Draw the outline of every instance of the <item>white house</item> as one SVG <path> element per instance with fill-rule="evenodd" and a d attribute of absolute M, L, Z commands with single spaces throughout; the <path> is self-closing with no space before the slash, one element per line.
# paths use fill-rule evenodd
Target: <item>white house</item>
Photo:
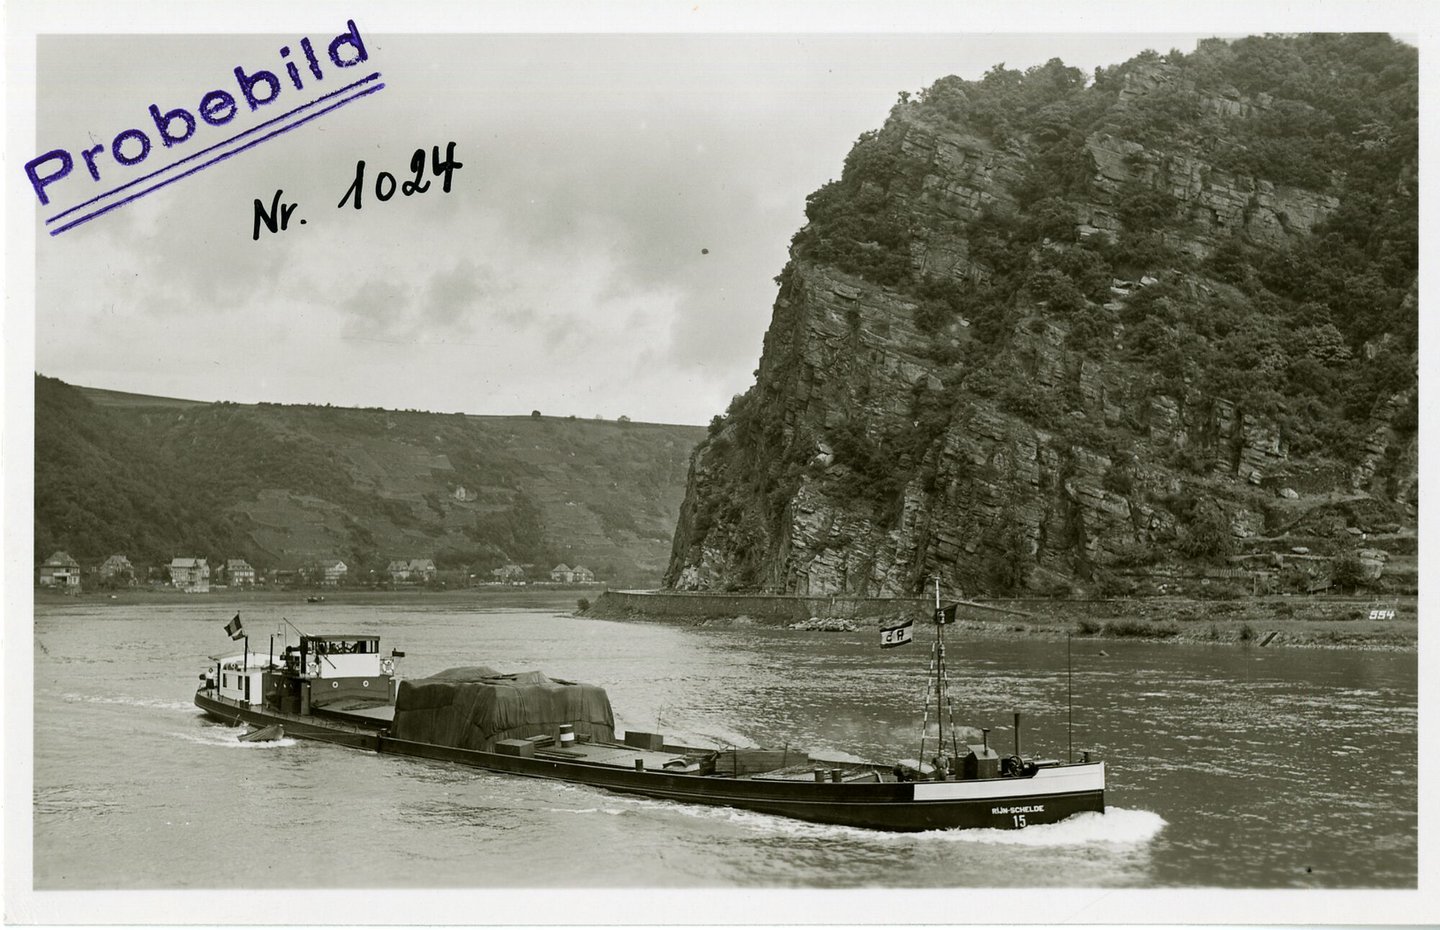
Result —
<path fill-rule="evenodd" d="M 321 563 L 322 576 L 321 583 L 328 586 L 336 586 L 344 582 L 348 572 L 348 566 L 340 559 Z"/>
<path fill-rule="evenodd" d="M 246 587 L 255 585 L 257 575 L 255 570 L 245 559 L 229 559 L 226 563 L 225 572 L 228 584 L 233 587 Z"/>
<path fill-rule="evenodd" d="M 210 569 L 206 559 L 177 557 L 172 559 L 168 567 L 170 573 L 172 585 L 188 593 L 208 593 L 210 585 Z"/>
<path fill-rule="evenodd" d="M 39 585 L 47 587 L 54 587 L 66 590 L 78 590 L 81 582 L 81 569 L 77 561 L 66 552 L 57 550 L 40 566 Z"/>

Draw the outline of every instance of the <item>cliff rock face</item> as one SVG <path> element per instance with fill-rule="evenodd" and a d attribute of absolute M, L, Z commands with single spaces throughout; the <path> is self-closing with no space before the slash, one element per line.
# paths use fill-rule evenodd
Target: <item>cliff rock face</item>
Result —
<path fill-rule="evenodd" d="M 1087 149 L 1095 164 L 1095 204 L 1088 219 L 1091 229 L 1116 234 L 1122 229 L 1113 207 L 1123 198 L 1124 185 L 1132 183 L 1167 192 L 1185 205 L 1186 218 L 1195 226 L 1178 235 L 1187 246 L 1208 252 L 1206 247 L 1218 239 L 1243 234 L 1260 243 L 1283 246 L 1291 235 L 1308 233 L 1339 205 L 1335 197 L 1219 170 L 1199 159 L 1179 153 L 1152 152 L 1141 145 L 1106 134 L 1096 134 L 1087 139 Z"/>
<path fill-rule="evenodd" d="M 981 83 L 945 79 L 913 101 L 904 94 L 881 131 L 864 135 L 846 160 L 845 176 L 813 195 L 784 273 L 754 386 L 715 421 L 693 457 L 666 582 L 679 589 L 911 595 L 938 573 L 951 588 L 986 593 L 1113 587 L 1117 576 L 1184 574 L 1268 538 L 1317 497 L 1374 496 L 1401 522 L 1414 519 L 1413 346 L 1397 329 L 1416 313 L 1413 265 L 1385 269 L 1386 325 L 1348 320 L 1345 308 L 1281 286 L 1283 262 L 1305 259 L 1354 190 L 1332 171 L 1319 190 L 1238 172 L 1254 148 L 1233 142 L 1281 112 L 1292 121 L 1308 112 L 1277 94 L 1241 92 L 1220 78 L 1257 50 L 1211 43 L 1186 60 L 1139 59 L 1087 83 L 1057 62 L 1021 75 L 997 69 Z M 1366 385 L 1361 335 L 1378 337 L 1389 374 L 1383 385 Z"/>

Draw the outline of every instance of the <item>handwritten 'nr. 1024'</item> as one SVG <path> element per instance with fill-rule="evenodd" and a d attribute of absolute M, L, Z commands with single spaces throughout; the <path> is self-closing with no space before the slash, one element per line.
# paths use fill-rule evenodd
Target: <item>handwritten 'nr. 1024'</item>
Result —
<path fill-rule="evenodd" d="M 410 178 L 401 184 L 391 172 L 381 171 L 374 178 L 374 194 L 382 202 L 390 200 L 398 190 L 406 197 L 426 193 L 433 183 L 426 179 L 426 151 L 421 148 L 415 150 L 410 161 Z M 282 191 L 277 189 L 268 208 L 258 197 L 254 201 L 252 240 L 259 241 L 262 227 L 273 234 L 288 229 L 292 215 L 299 204 L 281 202 Z M 443 162 L 438 145 L 431 148 L 430 177 L 441 182 L 443 192 L 448 194 L 452 188 L 453 173 L 464 166 L 455 157 L 455 142 L 451 141 L 447 145 Z M 354 209 L 361 210 L 366 189 L 366 162 L 361 160 L 356 163 L 355 178 L 336 208 L 342 209 L 353 200 Z M 307 221 L 300 217 L 299 224 L 304 225 Z"/>
<path fill-rule="evenodd" d="M 438 145 L 431 148 L 430 170 L 433 177 L 441 181 L 443 192 L 451 192 L 453 172 L 463 167 L 463 163 L 456 161 L 454 151 L 456 142 L 448 142 L 443 162 Z M 410 161 L 410 173 L 414 176 L 398 185 L 400 192 L 407 197 L 428 191 L 431 185 L 431 181 L 425 180 L 426 154 L 424 148 L 415 149 Z M 363 207 L 363 198 L 366 187 L 366 162 L 361 160 L 356 163 L 355 179 L 336 208 L 343 208 L 353 197 L 353 206 L 357 211 Z M 397 178 L 389 172 L 381 171 L 374 178 L 374 194 L 382 202 L 390 200 L 397 190 Z"/>

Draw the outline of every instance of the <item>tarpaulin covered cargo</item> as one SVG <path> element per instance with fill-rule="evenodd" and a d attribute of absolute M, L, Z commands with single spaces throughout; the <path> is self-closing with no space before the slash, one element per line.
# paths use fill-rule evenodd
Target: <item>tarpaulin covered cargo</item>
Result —
<path fill-rule="evenodd" d="M 571 724 L 578 739 L 614 740 L 614 716 L 605 690 L 597 686 L 549 678 L 539 671 L 505 674 L 484 666 L 447 669 L 428 678 L 400 682 L 391 734 L 400 739 L 482 751 L 494 751 L 496 741 L 555 734 L 561 724 Z"/>

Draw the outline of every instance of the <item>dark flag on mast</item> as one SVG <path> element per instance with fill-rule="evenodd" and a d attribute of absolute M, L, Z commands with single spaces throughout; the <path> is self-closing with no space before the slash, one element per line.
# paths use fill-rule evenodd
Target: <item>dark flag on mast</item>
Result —
<path fill-rule="evenodd" d="M 239 613 L 225 626 L 225 631 L 234 640 L 240 640 L 244 635 Z"/>
<path fill-rule="evenodd" d="M 913 642 L 913 619 L 908 619 L 899 625 L 881 628 L 881 648 L 890 648 Z"/>
<path fill-rule="evenodd" d="M 937 607 L 934 616 L 934 620 L 937 625 L 953 624 L 956 620 L 958 604 L 953 604 L 942 609 Z"/>

